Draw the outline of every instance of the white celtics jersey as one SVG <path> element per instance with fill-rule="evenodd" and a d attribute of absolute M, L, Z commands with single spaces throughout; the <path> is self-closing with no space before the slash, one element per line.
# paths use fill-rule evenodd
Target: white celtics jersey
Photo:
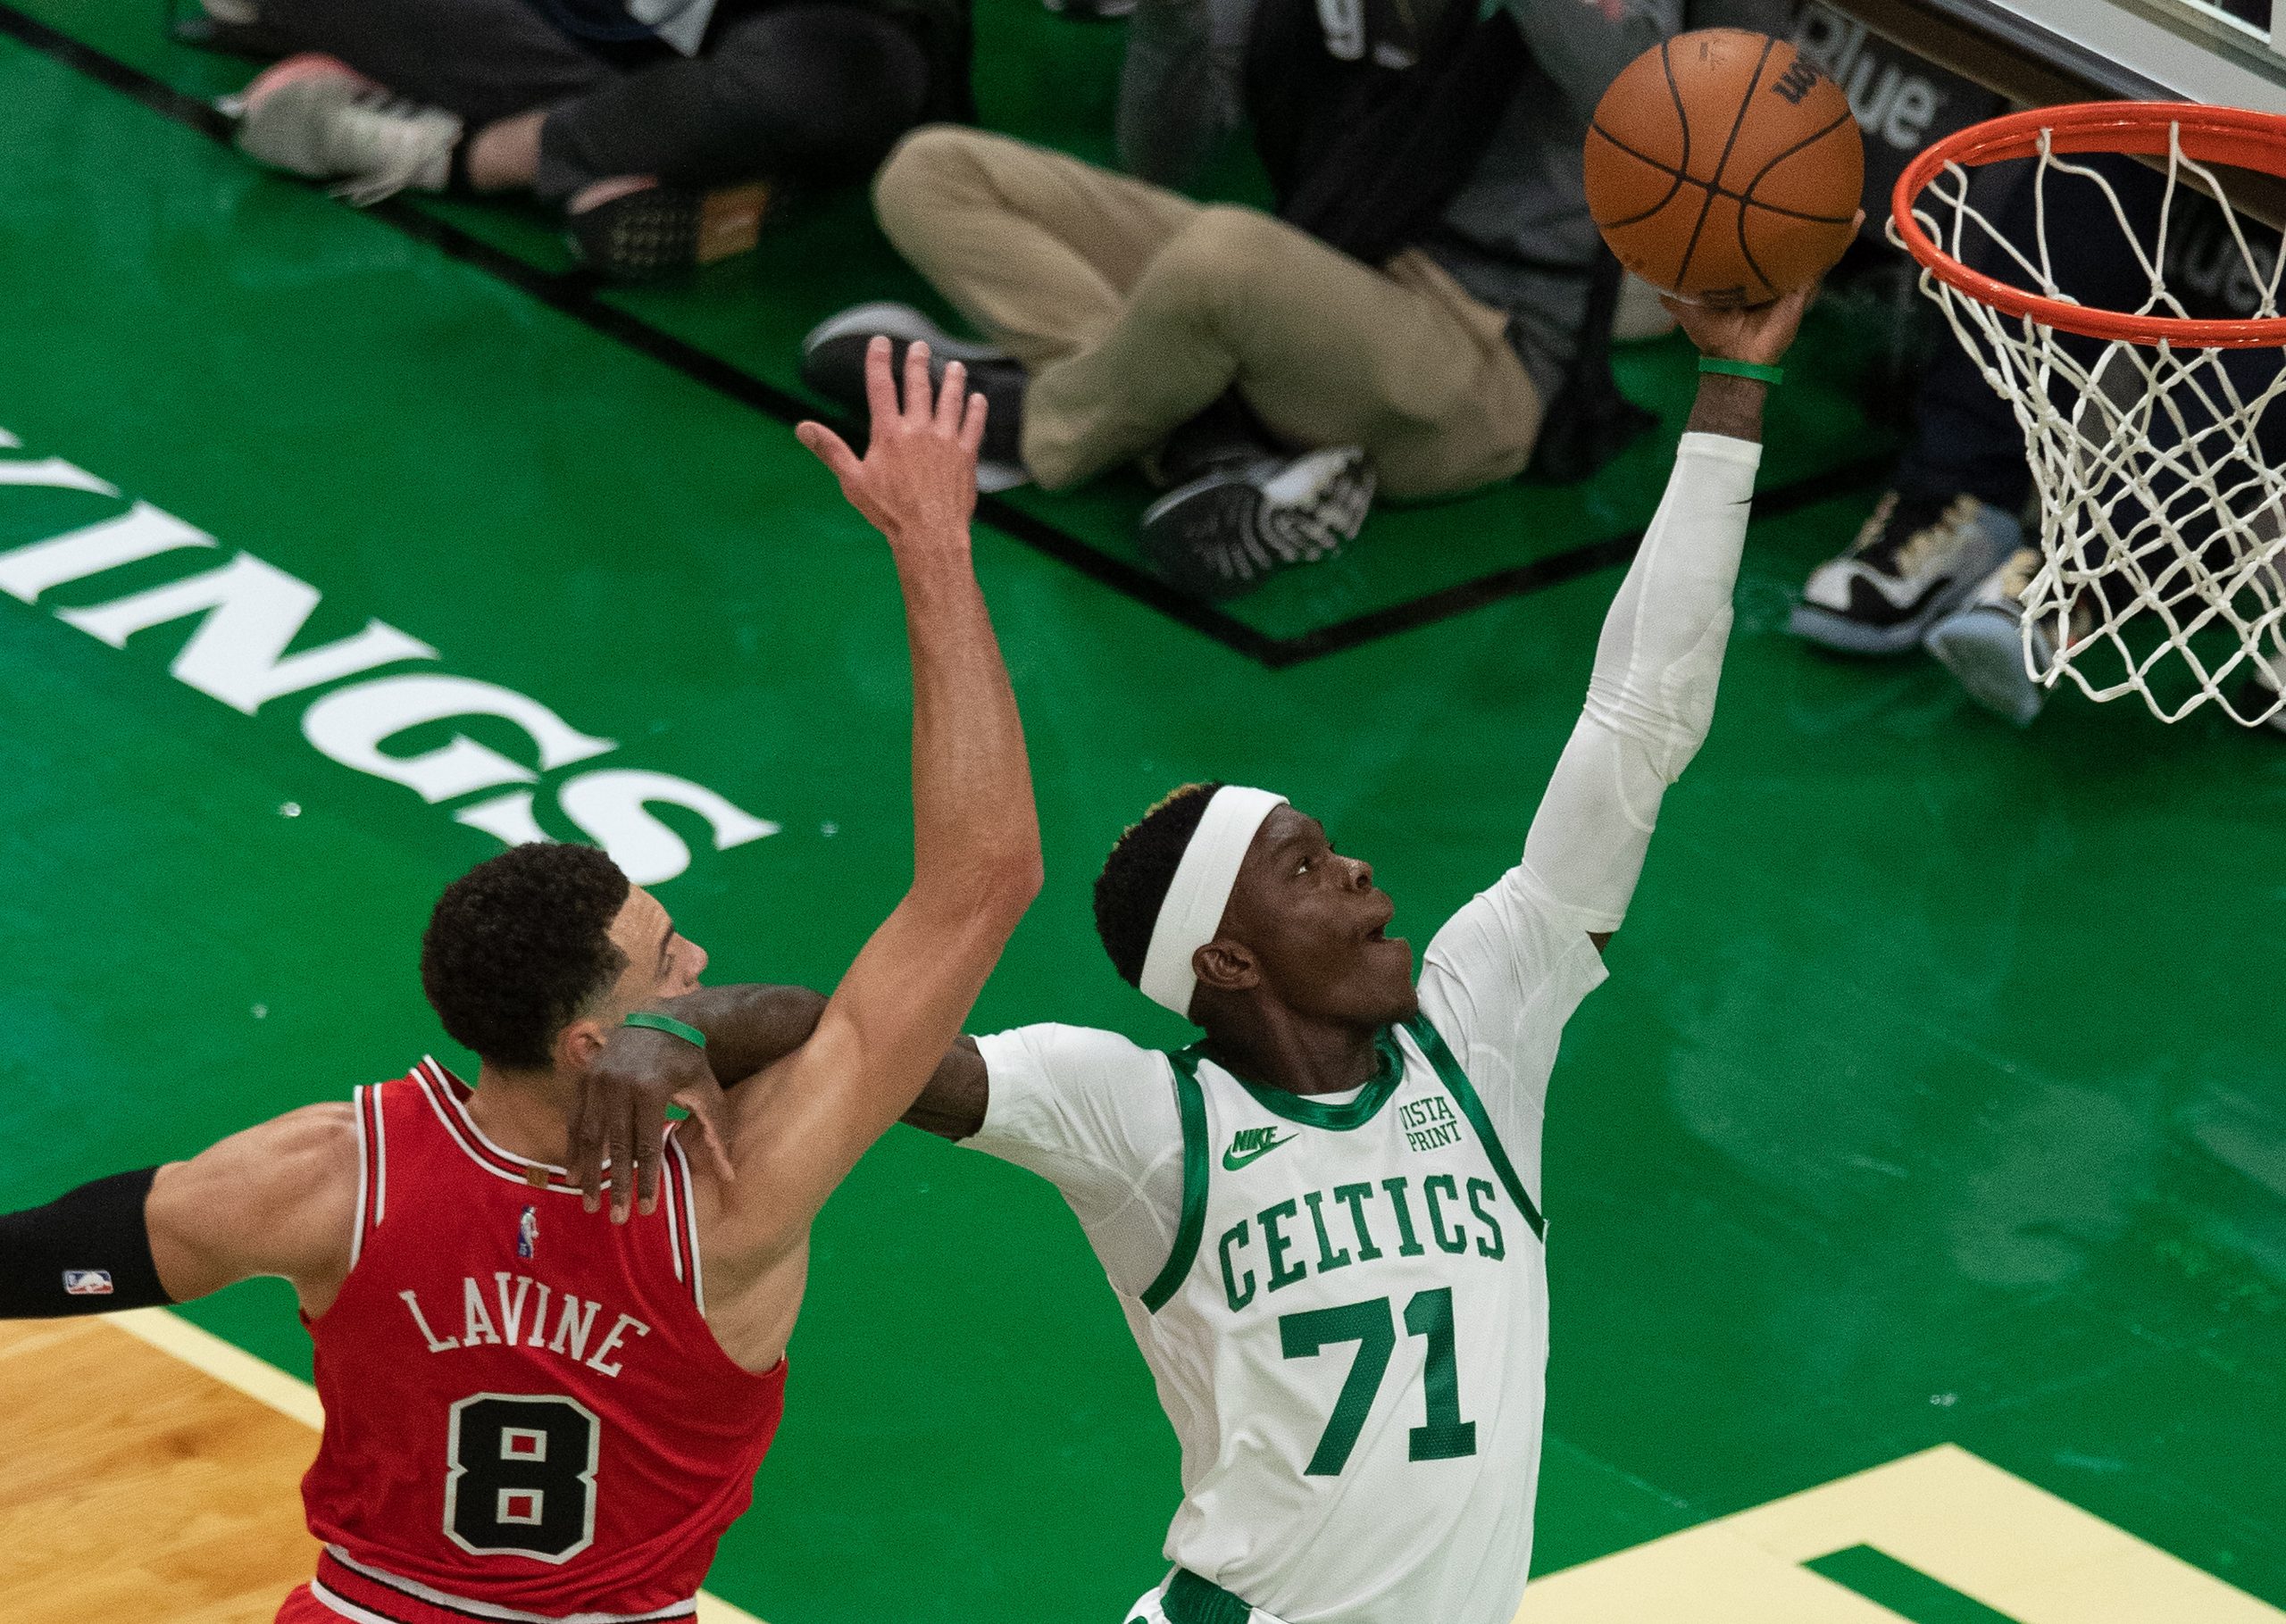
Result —
<path fill-rule="evenodd" d="M 1548 1310 L 1540 1217 L 1470 1082 L 1425 1017 L 1384 1035 L 1381 1072 L 1351 1100 L 1335 1104 L 1247 1084 L 1191 1050 L 1173 1057 L 1183 1140 L 1184 1200 L 1174 1246 L 1157 1280 L 1122 1303 L 1181 1444 L 1184 1498 L 1165 1547 L 1171 1560 L 1289 1624 L 1509 1624 L 1522 1595 L 1529 1558 L 1542 1425 Z"/>

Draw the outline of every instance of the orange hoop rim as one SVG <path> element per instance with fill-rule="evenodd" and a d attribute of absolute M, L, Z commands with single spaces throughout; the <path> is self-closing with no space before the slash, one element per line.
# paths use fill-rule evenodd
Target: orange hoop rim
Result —
<path fill-rule="evenodd" d="M 1967 298 L 2018 317 L 2091 338 L 2199 349 L 2286 346 L 2286 316 L 2201 320 L 2100 310 L 2032 293 L 1971 269 L 1947 253 L 1915 220 L 1912 207 L 1931 181 L 1950 164 L 1967 168 L 2039 155 L 2045 132 L 2051 154 L 2164 156 L 2170 151 L 2170 129 L 2178 129 L 2185 158 L 2286 178 L 2286 116 L 2192 103 L 2101 102 L 2034 108 L 1966 127 L 1929 146 L 1907 166 L 1896 183 L 1891 200 L 1894 226 L 1904 246 L 1930 273 Z"/>

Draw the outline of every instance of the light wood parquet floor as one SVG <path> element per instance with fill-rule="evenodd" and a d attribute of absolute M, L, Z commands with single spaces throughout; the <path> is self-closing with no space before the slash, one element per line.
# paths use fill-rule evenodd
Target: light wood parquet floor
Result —
<path fill-rule="evenodd" d="M 267 1624 L 288 1593 L 312 1573 L 317 1547 L 303 1525 L 297 1483 L 316 1449 L 311 1428 L 101 1320 L 0 1323 L 0 1611 L 12 1624 L 86 1624 L 164 1620 L 170 1624 Z"/>

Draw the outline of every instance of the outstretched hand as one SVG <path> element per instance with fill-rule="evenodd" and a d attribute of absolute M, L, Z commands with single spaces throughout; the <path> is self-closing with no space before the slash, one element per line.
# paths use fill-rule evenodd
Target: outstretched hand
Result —
<path fill-rule="evenodd" d="M 797 437 L 836 477 L 845 496 L 897 548 L 918 541 L 965 537 L 976 498 L 976 465 L 986 421 L 986 397 L 967 392 L 965 368 L 958 361 L 948 365 L 932 400 L 928 346 L 914 342 L 906 351 L 902 405 L 893 374 L 890 341 L 876 336 L 868 346 L 865 367 L 871 424 L 871 444 L 861 460 L 835 431 L 814 421 L 797 425 Z"/>
<path fill-rule="evenodd" d="M 1815 283 L 1760 306 L 1723 308 L 1688 303 L 1665 295 L 1661 299 L 1704 355 L 1765 365 L 1776 365 L 1792 346 L 1804 313 L 1819 289 Z M 1860 210 L 1853 225 L 1853 234 L 1865 218 Z"/>

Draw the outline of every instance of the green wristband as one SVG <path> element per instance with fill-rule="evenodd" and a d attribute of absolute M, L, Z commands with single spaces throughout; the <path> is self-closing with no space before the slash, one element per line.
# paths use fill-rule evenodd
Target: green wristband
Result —
<path fill-rule="evenodd" d="M 651 1012 L 637 1012 L 625 1017 L 623 1026 L 653 1029 L 683 1039 L 702 1050 L 705 1049 L 707 1041 L 704 1031 L 665 1014 Z"/>
<path fill-rule="evenodd" d="M 1714 356 L 1702 356 L 1698 362 L 1699 372 L 1740 377 L 1773 386 L 1782 383 L 1785 373 L 1781 367 Z"/>

